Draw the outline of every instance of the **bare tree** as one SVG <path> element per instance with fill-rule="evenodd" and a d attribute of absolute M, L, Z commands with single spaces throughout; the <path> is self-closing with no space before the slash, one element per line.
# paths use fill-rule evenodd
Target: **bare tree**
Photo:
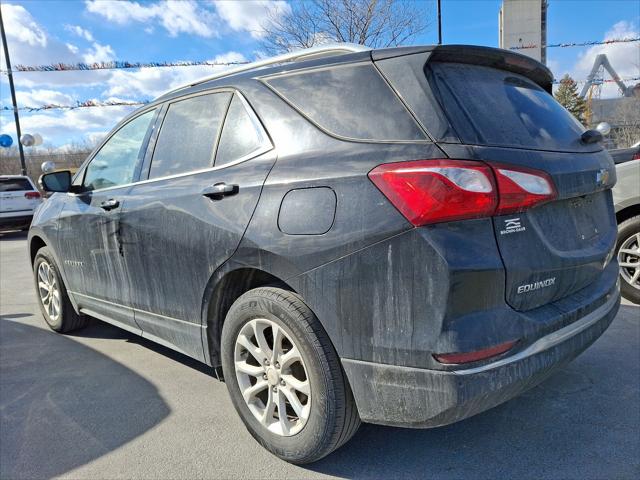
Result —
<path fill-rule="evenodd" d="M 640 98 L 635 97 L 621 99 L 619 106 L 616 109 L 611 120 L 612 126 L 612 136 L 617 148 L 627 148 L 640 141 Z"/>
<path fill-rule="evenodd" d="M 329 42 L 348 42 L 366 45 L 373 48 L 379 48 L 401 45 L 427 29 L 431 22 L 431 11 L 427 11 L 427 2 L 412 0 L 298 0 L 291 3 L 291 8 L 284 12 L 272 10 L 263 28 L 264 34 L 261 46 L 270 54 L 276 54 Z"/>

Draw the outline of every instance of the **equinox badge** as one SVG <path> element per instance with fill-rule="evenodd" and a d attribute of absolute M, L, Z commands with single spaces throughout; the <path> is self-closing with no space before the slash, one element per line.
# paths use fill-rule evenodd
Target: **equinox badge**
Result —
<path fill-rule="evenodd" d="M 517 293 L 519 294 L 533 291 L 551 286 L 555 284 L 555 277 L 552 277 L 541 281 L 537 281 L 533 283 L 527 284 L 522 285 L 517 288 Z"/>

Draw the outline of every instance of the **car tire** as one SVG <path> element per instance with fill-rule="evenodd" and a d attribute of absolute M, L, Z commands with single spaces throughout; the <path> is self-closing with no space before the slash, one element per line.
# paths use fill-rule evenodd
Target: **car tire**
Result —
<path fill-rule="evenodd" d="M 640 216 L 636 216 L 623 221 L 618 226 L 618 238 L 616 246 L 616 254 L 620 268 L 621 293 L 624 298 L 636 304 L 640 304 L 640 265 L 634 268 L 625 266 L 635 263 L 640 263 Z M 635 279 L 633 285 L 629 282 Z M 626 250 L 621 252 L 622 249 Z"/>
<path fill-rule="evenodd" d="M 41 311 L 45 321 L 52 330 L 61 333 L 66 333 L 84 327 L 87 323 L 87 317 L 76 312 L 70 300 L 58 268 L 50 249 L 43 246 L 36 254 L 33 266 L 36 293 Z"/>
<path fill-rule="evenodd" d="M 337 354 L 319 321 L 299 295 L 279 288 L 264 287 L 249 291 L 237 299 L 228 312 L 222 330 L 221 354 L 224 377 L 234 406 L 251 435 L 266 449 L 285 461 L 296 464 L 305 464 L 319 460 L 344 444 L 357 432 L 360 422 L 354 399 Z M 280 409 L 283 404 L 285 415 L 281 418 Z M 252 387 L 256 393 L 247 394 Z M 276 348 L 275 336 L 280 339 Z"/>

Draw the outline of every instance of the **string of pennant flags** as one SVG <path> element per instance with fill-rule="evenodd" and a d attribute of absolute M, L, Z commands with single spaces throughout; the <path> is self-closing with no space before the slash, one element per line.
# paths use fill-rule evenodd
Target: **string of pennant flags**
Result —
<path fill-rule="evenodd" d="M 57 63 L 38 65 L 15 65 L 11 72 L 48 72 L 71 71 L 111 70 L 116 69 L 132 69 L 174 67 L 209 66 L 213 67 L 220 66 L 229 66 L 240 65 L 250 63 L 249 61 L 232 61 L 228 62 L 210 61 L 179 61 L 173 62 L 165 61 L 143 62 L 115 61 L 107 61 L 105 62 L 81 63 Z M 571 42 L 563 43 L 547 44 L 546 48 L 558 48 L 603 45 L 619 43 L 626 43 L 640 41 L 640 37 L 626 37 L 599 41 Z M 538 44 L 529 44 L 520 46 L 511 47 L 511 50 L 519 50 L 537 48 Z M 0 72 L 7 74 L 6 69 Z"/>
<path fill-rule="evenodd" d="M 619 43 L 627 43 L 640 41 L 640 37 L 623 37 L 625 38 L 612 39 L 601 41 L 570 42 L 563 43 L 547 44 L 546 47 L 549 48 L 555 48 L 578 47 L 588 46 L 605 45 Z M 528 44 L 509 48 L 512 50 L 518 50 L 527 49 L 538 48 L 538 44 Z"/>
<path fill-rule="evenodd" d="M 39 106 L 28 106 L 18 107 L 18 111 L 35 112 L 47 110 L 72 110 L 80 108 L 102 107 L 117 106 L 138 106 L 148 104 L 151 100 L 123 101 L 109 101 L 88 100 L 84 101 L 79 101 L 71 105 L 51 104 L 47 104 Z M 632 77 L 620 78 L 617 80 L 625 81 L 640 81 L 640 76 Z M 2 106 L 0 109 L 0 113 L 9 112 L 13 112 L 13 107 L 9 106 Z M 603 79 L 602 83 L 612 83 L 617 81 L 613 79 Z M 553 83 L 558 84 L 562 81 L 554 78 Z M 575 83 L 580 84 L 586 82 L 582 80 Z"/>
<path fill-rule="evenodd" d="M 55 63 L 44 65 L 16 65 L 12 68 L 12 72 L 45 72 L 68 71 L 88 71 L 97 70 L 130 69 L 152 68 L 173 67 L 209 66 L 213 67 L 220 66 L 229 66 L 240 65 L 250 63 L 249 61 L 217 62 L 219 61 L 184 61 L 170 62 L 166 61 L 160 62 L 139 62 L 117 61 L 107 61 L 105 62 L 81 63 Z M 3 70 L 2 73 L 8 73 Z"/>
<path fill-rule="evenodd" d="M 102 107 L 117 106 L 135 106 L 144 105 L 150 102 L 150 100 L 128 101 L 109 101 L 87 100 L 85 101 L 79 101 L 71 105 L 51 104 L 47 104 L 39 106 L 25 106 L 16 108 L 19 111 L 36 112 L 46 110 L 72 110 L 80 108 Z M 0 109 L 1 113 L 6 111 L 13 112 L 14 110 L 13 106 L 2 106 Z"/>
<path fill-rule="evenodd" d="M 153 68 L 172 67 L 208 66 L 214 67 L 221 66 L 230 66 L 246 64 L 251 62 L 245 61 L 220 62 L 216 61 L 181 61 L 171 62 L 167 61 L 151 62 L 108 61 L 104 62 L 82 63 L 55 63 L 43 65 L 15 65 L 11 72 L 45 72 L 68 71 L 80 71 Z M 109 101 L 85 100 L 69 105 L 54 104 L 54 103 L 37 106 L 26 106 L 18 107 L 17 111 L 36 112 L 50 110 L 72 110 L 80 108 L 119 106 L 136 106 L 148 104 L 150 100 L 126 101 Z M 605 45 L 617 43 L 626 43 L 640 41 L 640 37 L 626 37 L 601 41 L 593 41 L 547 44 L 547 48 L 579 47 L 584 46 Z M 510 48 L 516 50 L 538 48 L 534 43 Z M 0 106 L 0 113 L 13 112 L 14 108 L 10 106 Z M 640 76 L 618 79 L 624 81 L 640 81 Z M 616 81 L 613 79 L 604 79 L 602 83 L 610 83 Z M 561 80 L 554 79 L 553 83 L 558 84 Z M 585 82 L 585 80 L 575 82 L 580 84 Z M 7 70 L 2 70 L 1 73 L 7 74 Z"/>

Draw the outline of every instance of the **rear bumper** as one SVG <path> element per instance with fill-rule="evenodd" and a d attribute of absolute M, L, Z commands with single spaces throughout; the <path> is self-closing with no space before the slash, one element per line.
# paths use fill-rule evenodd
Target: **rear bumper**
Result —
<path fill-rule="evenodd" d="M 569 362 L 595 341 L 607 328 L 617 313 L 620 303 L 619 288 L 614 288 L 601 306 L 574 322 L 541 338 L 514 354 L 476 368 L 444 371 L 405 367 L 346 359 L 342 360 L 356 401 L 361 419 L 366 422 L 389 425 L 422 428 L 441 426 L 455 422 L 487 410 L 516 396 L 544 380 L 559 367 Z"/>
<path fill-rule="evenodd" d="M 33 213 L 26 215 L 23 213 L 19 215 L 7 216 L 3 214 L 0 218 L 0 230 L 8 230 L 14 228 L 21 228 L 30 225 L 33 218 Z"/>

